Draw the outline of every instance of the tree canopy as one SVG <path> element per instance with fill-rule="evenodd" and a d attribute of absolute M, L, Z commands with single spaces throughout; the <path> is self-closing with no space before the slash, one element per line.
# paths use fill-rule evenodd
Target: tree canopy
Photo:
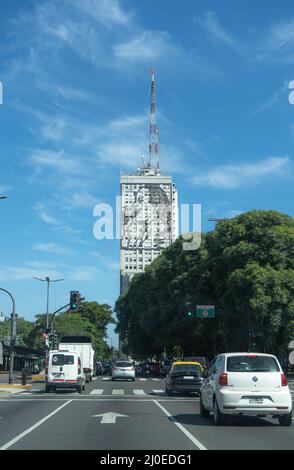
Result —
<path fill-rule="evenodd" d="M 200 249 L 196 251 L 183 251 L 183 241 L 179 239 L 162 253 L 143 273 L 134 277 L 126 294 L 118 299 L 116 306 L 118 320 L 117 331 L 125 336 L 125 350 L 135 355 L 160 355 L 164 348 L 170 355 L 175 347 L 180 348 L 186 356 L 194 353 L 210 356 L 222 351 L 255 349 L 261 351 L 277 353 L 287 350 L 288 341 L 294 338 L 294 218 L 275 211 L 254 210 L 231 219 L 219 222 L 213 231 L 203 234 Z M 196 305 L 215 304 L 216 314 L 215 319 L 204 319 L 188 318 L 183 314 L 183 304 L 188 301 Z"/>

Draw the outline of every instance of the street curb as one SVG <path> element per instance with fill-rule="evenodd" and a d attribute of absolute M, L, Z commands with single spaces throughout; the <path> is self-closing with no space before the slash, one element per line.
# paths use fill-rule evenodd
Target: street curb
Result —
<path fill-rule="evenodd" d="M 34 381 L 38 381 L 45 382 L 45 376 L 43 375 L 34 375 L 33 377 L 32 375 L 32 379 L 33 383 Z"/>
<path fill-rule="evenodd" d="M 26 390 L 30 390 L 32 389 L 32 385 L 28 385 L 12 384 L 0 384 L 0 390 L 1 392 L 1 388 L 8 389 L 15 389 Z"/>

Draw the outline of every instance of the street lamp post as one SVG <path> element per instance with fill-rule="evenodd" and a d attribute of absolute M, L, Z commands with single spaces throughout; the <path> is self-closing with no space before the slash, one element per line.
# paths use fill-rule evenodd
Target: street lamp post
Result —
<path fill-rule="evenodd" d="M 0 291 L 2 291 L 8 294 L 11 299 L 13 308 L 12 312 L 11 323 L 11 327 L 10 356 L 9 379 L 9 384 L 13 384 L 13 376 L 14 356 L 15 335 L 15 303 L 14 299 L 12 295 L 8 290 L 1 288 L 0 287 Z"/>
<path fill-rule="evenodd" d="M 63 279 L 54 279 L 56 280 L 51 279 L 47 276 L 43 279 L 44 278 L 40 278 L 34 277 L 34 279 L 44 282 L 47 282 L 47 292 L 46 311 L 46 330 L 48 330 L 49 324 L 49 297 L 50 283 L 53 282 L 57 282 L 65 280 Z"/>

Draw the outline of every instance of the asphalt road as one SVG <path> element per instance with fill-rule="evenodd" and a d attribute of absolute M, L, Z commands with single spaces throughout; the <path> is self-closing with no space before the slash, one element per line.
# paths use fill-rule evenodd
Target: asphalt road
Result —
<path fill-rule="evenodd" d="M 195 396 L 179 396 L 167 397 L 164 393 L 164 379 L 151 379 L 143 380 L 137 377 L 136 382 L 118 381 L 112 382 L 106 377 L 99 377 L 91 383 L 86 385 L 86 390 L 82 395 L 69 391 L 61 391 L 57 393 L 45 394 L 43 384 L 34 384 L 32 391 L 26 392 L 7 398 L 0 398 L 0 449 L 23 450 L 57 450 L 61 449 L 80 450 L 201 450 L 226 449 L 230 450 L 245 449 L 294 449 L 294 427 L 280 427 L 277 420 L 256 418 L 235 418 L 224 427 L 215 427 L 211 418 L 205 419 L 199 416 L 199 398 Z"/>

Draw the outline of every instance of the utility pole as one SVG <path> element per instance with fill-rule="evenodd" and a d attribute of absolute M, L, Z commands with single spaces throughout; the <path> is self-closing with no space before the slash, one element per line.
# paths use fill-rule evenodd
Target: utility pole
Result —
<path fill-rule="evenodd" d="M 9 379 L 9 384 L 13 384 L 13 376 L 14 356 L 15 336 L 16 329 L 15 326 L 15 303 L 14 299 L 12 295 L 8 290 L 1 288 L 0 287 L 0 291 L 2 291 L 8 294 L 12 302 L 13 310 L 12 309 L 11 322 L 11 328 L 10 349 L 10 358 Z"/>
<path fill-rule="evenodd" d="M 63 281 L 65 279 L 54 279 L 56 280 L 50 279 L 48 276 L 43 279 L 44 278 L 40 278 L 34 277 L 34 279 L 44 282 L 47 282 L 47 293 L 46 312 L 46 328 L 48 331 L 49 323 L 49 297 L 50 283 L 55 282 Z"/>

